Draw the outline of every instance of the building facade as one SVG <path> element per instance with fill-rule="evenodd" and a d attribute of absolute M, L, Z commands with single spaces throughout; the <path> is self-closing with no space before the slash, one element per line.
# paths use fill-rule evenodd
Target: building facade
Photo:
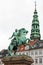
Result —
<path fill-rule="evenodd" d="M 18 55 L 24 55 L 31 56 L 33 58 L 34 62 L 32 65 L 43 65 L 43 46 L 42 46 L 41 46 L 41 42 L 39 43 L 40 45 L 39 47 L 36 47 L 29 49 L 28 45 L 27 48 L 28 46 L 27 50 L 25 46 L 25 50 L 23 50 L 24 46 L 23 48 L 21 47 L 19 51 L 15 53 Z M 36 44 L 33 46 L 38 46 Z M 43 45 L 43 41 L 42 44 Z"/>

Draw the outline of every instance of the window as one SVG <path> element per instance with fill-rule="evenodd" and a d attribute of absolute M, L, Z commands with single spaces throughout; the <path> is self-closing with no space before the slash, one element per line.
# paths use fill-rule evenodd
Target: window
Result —
<path fill-rule="evenodd" d="M 42 52 L 43 51 L 39 50 L 39 54 L 42 54 Z"/>
<path fill-rule="evenodd" d="M 36 55 L 39 53 L 36 51 L 35 54 Z"/>
<path fill-rule="evenodd" d="M 36 44 L 33 46 L 36 47 Z"/>
<path fill-rule="evenodd" d="M 39 63 L 42 63 L 42 58 L 39 58 Z"/>
<path fill-rule="evenodd" d="M 20 53 L 16 52 L 17 55 L 20 55 L 18 54 Z"/>
<path fill-rule="evenodd" d="M 24 55 L 26 55 L 26 52 L 24 52 Z"/>
<path fill-rule="evenodd" d="M 31 55 L 34 55 L 34 52 L 32 50 Z"/>
<path fill-rule="evenodd" d="M 37 24 L 36 27 L 37 29 Z"/>
<path fill-rule="evenodd" d="M 21 55 L 21 53 L 18 54 Z"/>
<path fill-rule="evenodd" d="M 41 43 L 40 46 L 41 48 L 43 45 L 43 43 Z"/>
<path fill-rule="evenodd" d="M 28 55 L 28 51 L 26 54 Z"/>
<path fill-rule="evenodd" d="M 35 59 L 35 63 L 38 63 L 38 59 Z"/>
<path fill-rule="evenodd" d="M 28 50 L 29 48 L 29 46 L 27 46 L 26 45 L 25 50 Z"/>

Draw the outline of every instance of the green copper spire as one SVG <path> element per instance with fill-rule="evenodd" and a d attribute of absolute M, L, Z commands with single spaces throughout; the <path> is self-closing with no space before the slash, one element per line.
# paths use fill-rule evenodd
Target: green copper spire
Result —
<path fill-rule="evenodd" d="M 39 39 L 39 41 L 41 36 L 40 35 L 39 23 L 37 12 L 36 7 L 36 1 L 35 4 L 35 9 L 32 22 L 32 26 L 30 38 L 32 40 Z"/>

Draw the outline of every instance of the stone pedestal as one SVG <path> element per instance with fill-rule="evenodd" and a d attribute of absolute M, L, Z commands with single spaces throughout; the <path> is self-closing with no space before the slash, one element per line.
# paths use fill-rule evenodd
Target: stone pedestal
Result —
<path fill-rule="evenodd" d="M 2 61 L 4 64 L 5 65 L 31 65 L 33 63 L 33 59 L 31 57 L 27 56 L 13 56 L 11 57 L 6 57 L 2 59 Z"/>

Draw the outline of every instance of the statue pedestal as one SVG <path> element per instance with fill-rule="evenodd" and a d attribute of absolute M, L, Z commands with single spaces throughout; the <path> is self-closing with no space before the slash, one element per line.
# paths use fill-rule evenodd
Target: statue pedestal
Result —
<path fill-rule="evenodd" d="M 4 57 L 2 60 L 2 61 L 4 64 L 5 65 L 31 65 L 33 63 L 33 59 L 31 57 L 27 56 L 13 56 L 11 57 Z"/>

